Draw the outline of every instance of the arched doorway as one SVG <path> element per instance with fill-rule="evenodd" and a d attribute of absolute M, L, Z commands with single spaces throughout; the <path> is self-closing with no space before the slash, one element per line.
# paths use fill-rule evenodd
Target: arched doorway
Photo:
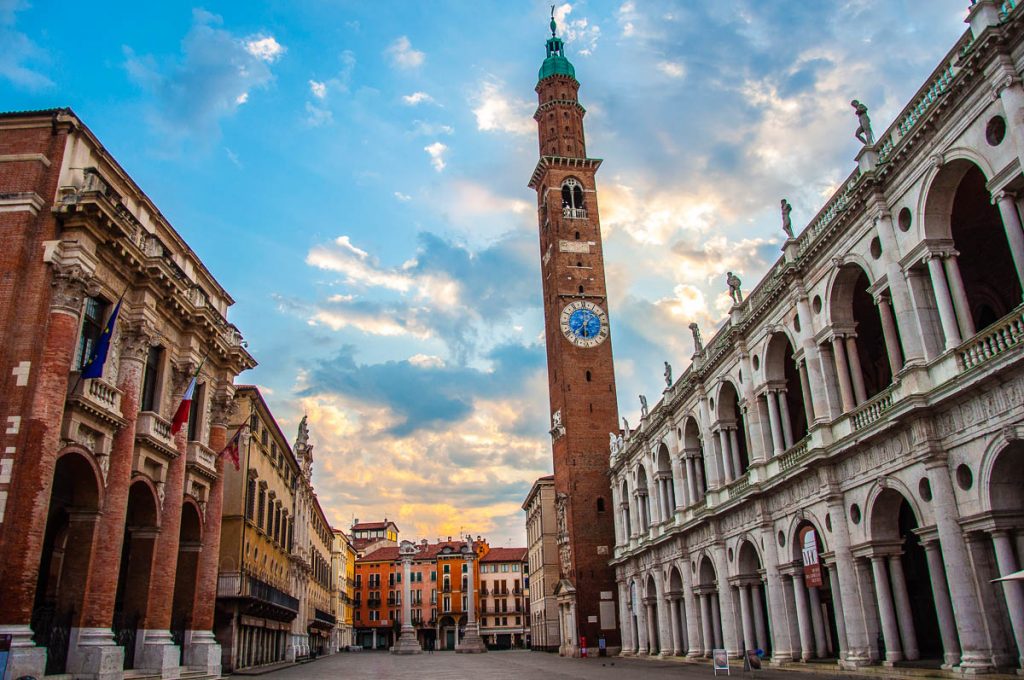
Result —
<path fill-rule="evenodd" d="M 760 558 L 755 547 L 751 541 L 745 539 L 740 545 L 737 553 L 738 587 L 740 603 L 741 629 L 743 637 L 743 649 L 758 649 L 763 651 L 766 656 L 770 654 L 771 649 L 769 631 L 765 614 L 767 610 L 766 594 L 763 585 L 762 566 Z"/>
<path fill-rule="evenodd" d="M 696 419 L 691 416 L 687 416 L 684 421 L 682 429 L 682 437 L 687 486 L 689 493 L 690 504 L 703 500 L 707 490 L 707 478 L 706 459 L 703 448 L 698 425 Z"/>
<path fill-rule="evenodd" d="M 859 264 L 849 263 L 841 267 L 832 287 L 830 305 L 833 334 L 833 352 L 844 409 L 864 402 L 892 384 L 893 374 L 880 313 L 869 290 L 872 280 Z M 899 345 L 899 332 L 894 329 L 893 342 Z M 893 351 L 902 357 L 902 347 L 895 347 Z"/>
<path fill-rule="evenodd" d="M 639 465 L 637 472 L 637 497 L 638 529 L 641 535 L 645 535 L 649 532 L 651 525 L 651 518 L 649 492 L 647 474 L 643 465 Z"/>
<path fill-rule="evenodd" d="M 962 158 L 943 165 L 929 190 L 925 211 L 925 233 L 930 238 L 951 238 L 958 255 L 944 257 L 946 279 L 952 304 L 960 321 L 960 332 L 964 340 L 976 330 L 982 330 L 1022 303 L 1021 282 L 1016 270 L 999 207 L 993 204 L 984 172 L 972 162 Z M 1009 200 L 1005 209 L 1016 210 L 1016 206 Z M 964 324 L 964 316 L 969 317 L 969 324 Z"/>
<path fill-rule="evenodd" d="M 445 650 L 454 650 L 457 643 L 457 627 L 455 621 L 451 615 L 445 615 L 439 620 L 438 631 L 439 639 L 441 643 L 440 649 Z"/>
<path fill-rule="evenodd" d="M 697 599 L 701 622 L 701 642 L 704 657 L 710 657 L 713 649 L 719 649 L 723 647 L 723 635 L 718 593 L 718 578 L 712 562 L 707 555 L 702 555 L 697 572 L 697 581 L 698 585 L 694 590 L 694 594 Z"/>
<path fill-rule="evenodd" d="M 987 492 L 993 527 L 990 531 L 995 566 L 1001 578 L 1018 571 L 1024 563 L 1024 479 L 1024 441 L 1015 440 L 1001 450 L 996 457 L 989 473 Z M 1020 581 L 999 581 L 1000 593 L 1007 609 L 990 614 L 1006 634 L 1006 638 L 1015 644 L 1017 658 L 1024 658 L 1024 584 Z M 968 470 L 958 469 L 958 479 L 964 487 L 968 479 Z"/>
<path fill-rule="evenodd" d="M 47 648 L 46 675 L 62 674 L 66 668 L 70 632 L 72 627 L 77 626 L 92 558 L 94 536 L 99 518 L 101 484 L 96 468 L 87 453 L 72 449 L 60 455 L 55 466 L 31 624 L 36 644 Z"/>
<path fill-rule="evenodd" d="M 660 613 L 655 581 L 653 575 L 648 575 L 645 588 L 644 604 L 646 608 L 648 647 L 648 651 L 649 655 L 653 656 L 661 653 L 660 626 Z"/>
<path fill-rule="evenodd" d="M 738 391 L 732 382 L 724 381 L 719 391 L 717 409 L 719 442 L 726 481 L 730 482 L 745 473 L 749 465 L 749 456 L 747 448 L 747 424 L 740 405 Z"/>
<path fill-rule="evenodd" d="M 663 443 L 658 447 L 657 462 L 657 470 L 655 478 L 657 486 L 661 521 L 671 521 L 674 517 L 675 510 L 677 506 L 676 500 L 674 478 L 668 447 Z"/>
<path fill-rule="evenodd" d="M 690 651 L 688 647 L 687 622 L 685 608 L 683 599 L 684 595 L 682 576 L 678 568 L 674 565 L 670 570 L 666 600 L 672 636 L 672 653 L 676 655 L 686 655 Z"/>
<path fill-rule="evenodd" d="M 768 343 L 764 358 L 767 387 L 765 394 L 761 398 L 766 407 L 770 429 L 773 454 L 777 455 L 790 448 L 807 434 L 809 420 L 814 417 L 810 408 L 810 395 L 804 393 L 804 384 L 807 380 L 802 381 L 796 363 L 793 358 L 794 350 L 788 336 L 782 332 L 776 332 L 771 337 Z"/>
<path fill-rule="evenodd" d="M 829 572 L 822 564 L 820 556 L 825 550 L 820 529 L 809 520 L 802 520 L 797 525 L 791 538 L 794 562 L 798 565 L 802 573 L 793 576 L 793 587 L 802 659 L 806 661 L 812 659 L 839 658 L 838 628 Z M 820 580 L 820 586 L 812 577 L 805 565 L 816 561 L 820 568 L 817 572 Z"/>
<path fill-rule="evenodd" d="M 885 488 L 873 502 L 871 520 L 871 539 L 884 545 L 901 544 L 902 551 L 892 551 L 882 556 L 874 555 L 872 559 L 876 582 L 886 573 L 889 581 L 881 588 L 876 587 L 884 642 L 888 658 L 890 652 L 899 651 L 905 660 L 931 659 L 942 660 L 943 650 L 926 555 L 915 529 L 919 528 L 919 521 L 906 498 L 897 489 Z M 890 611 L 896 617 L 896 629 L 885 630 Z"/>
<path fill-rule="evenodd" d="M 114 640 L 124 648 L 124 669 L 133 669 L 136 647 L 137 631 L 146 614 L 159 519 L 159 503 L 155 490 L 149 480 L 140 477 L 129 487 L 125 533 L 121 557 L 113 623 Z"/>
<path fill-rule="evenodd" d="M 180 648 L 183 664 L 185 644 L 185 632 L 191 628 L 198 573 L 199 558 L 202 542 L 202 519 L 197 503 L 190 497 L 186 497 L 182 507 L 179 547 L 174 586 L 171 632 L 175 642 Z"/>

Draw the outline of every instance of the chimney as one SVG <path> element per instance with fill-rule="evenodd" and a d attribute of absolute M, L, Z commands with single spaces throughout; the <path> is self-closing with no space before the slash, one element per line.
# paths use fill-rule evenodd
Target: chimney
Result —
<path fill-rule="evenodd" d="M 353 518 L 353 522 L 352 526 L 354 527 L 355 526 L 359 523 L 359 519 L 357 518 Z"/>
<path fill-rule="evenodd" d="M 450 535 L 447 537 L 447 541 L 450 542 L 452 541 L 452 537 Z"/>

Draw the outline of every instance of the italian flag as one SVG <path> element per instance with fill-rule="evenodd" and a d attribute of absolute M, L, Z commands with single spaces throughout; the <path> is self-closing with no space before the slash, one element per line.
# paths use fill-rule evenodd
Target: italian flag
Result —
<path fill-rule="evenodd" d="M 184 424 L 188 421 L 192 402 L 198 376 L 205 361 L 205 356 L 203 360 L 199 365 L 188 386 L 176 411 L 172 421 L 171 431 L 172 435 L 176 435 Z"/>

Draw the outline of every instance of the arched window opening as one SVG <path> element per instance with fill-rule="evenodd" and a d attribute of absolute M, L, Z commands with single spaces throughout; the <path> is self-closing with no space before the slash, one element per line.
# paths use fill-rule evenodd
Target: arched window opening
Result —
<path fill-rule="evenodd" d="M 587 382 L 591 382 L 592 378 L 591 370 L 587 370 L 585 373 L 585 379 Z"/>
<path fill-rule="evenodd" d="M 805 393 L 805 385 L 809 387 L 806 377 L 802 378 L 794 357 L 793 345 L 786 333 L 778 332 L 771 336 L 764 358 L 767 389 L 758 398 L 758 407 L 762 422 L 769 423 L 765 433 L 765 447 L 771 455 L 779 455 L 790 448 L 807 434 L 808 424 L 813 418 L 809 393 Z"/>
<path fill-rule="evenodd" d="M 599 497 L 596 499 L 596 503 L 597 513 L 601 513 L 605 512 L 605 502 L 603 497 Z"/>
<path fill-rule="evenodd" d="M 725 382 L 719 394 L 718 405 L 718 428 L 716 432 L 718 439 L 721 467 L 727 483 L 743 475 L 749 466 L 749 455 L 747 446 L 748 434 L 745 415 L 740 406 L 738 392 L 732 382 Z"/>
<path fill-rule="evenodd" d="M 586 214 L 582 184 L 574 178 L 570 177 L 564 181 L 561 188 L 562 200 L 563 217 L 573 219 L 586 219 Z"/>
<path fill-rule="evenodd" d="M 899 358 L 902 354 L 898 330 L 894 328 L 892 332 L 894 347 L 888 348 L 883 330 L 881 314 L 887 310 L 880 311 L 868 289 L 871 283 L 867 274 L 858 264 L 847 264 L 842 267 L 833 286 L 831 308 L 833 329 L 832 352 L 837 380 L 844 411 L 848 411 L 880 392 L 892 383 L 893 365 L 899 366 Z"/>
<path fill-rule="evenodd" d="M 584 295 L 584 288 L 583 286 L 579 286 L 578 289 L 578 293 L 582 295 L 583 293 Z"/>

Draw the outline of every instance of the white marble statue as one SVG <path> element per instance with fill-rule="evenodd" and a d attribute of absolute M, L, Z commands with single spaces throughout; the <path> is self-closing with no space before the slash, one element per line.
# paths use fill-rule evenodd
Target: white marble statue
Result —
<path fill-rule="evenodd" d="M 727 272 L 727 284 L 729 288 L 729 294 L 735 304 L 742 302 L 741 281 L 739 278 L 731 272 Z"/>

